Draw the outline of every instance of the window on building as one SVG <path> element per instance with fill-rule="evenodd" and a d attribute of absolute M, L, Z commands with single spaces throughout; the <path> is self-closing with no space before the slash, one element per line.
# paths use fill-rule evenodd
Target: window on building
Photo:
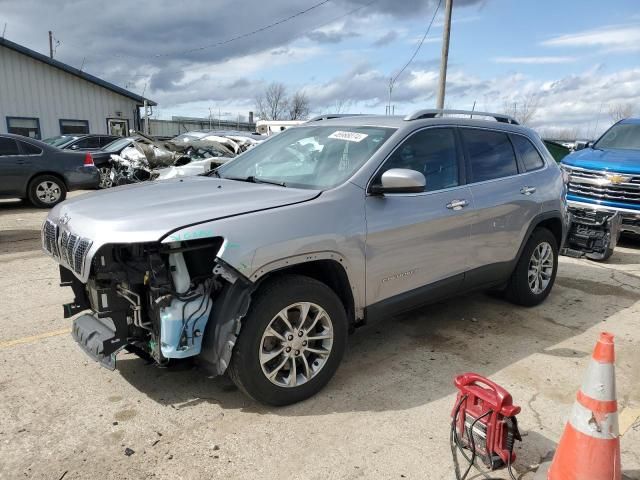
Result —
<path fill-rule="evenodd" d="M 493 131 L 476 129 L 461 129 L 462 135 L 469 155 L 468 176 L 470 183 L 480 182 L 518 174 L 516 158 L 512 145 L 506 133 Z"/>
<path fill-rule="evenodd" d="M 21 135 L 32 138 L 40 139 L 41 137 L 40 127 L 38 118 L 11 117 L 7 117 L 7 129 L 8 133 Z"/>
<path fill-rule="evenodd" d="M 13 138 L 0 137 L 0 156 L 16 155 L 20 154 L 17 143 Z"/>
<path fill-rule="evenodd" d="M 544 161 L 535 147 L 527 138 L 519 135 L 512 135 L 512 141 L 525 167 L 526 171 L 531 171 L 539 169 L 544 166 Z"/>
<path fill-rule="evenodd" d="M 29 155 L 39 155 L 42 153 L 42 149 L 36 146 L 26 142 L 18 142 L 20 145 L 24 154 Z"/>
<path fill-rule="evenodd" d="M 385 164 L 381 171 L 380 175 L 391 168 L 404 168 L 418 171 L 424 174 L 426 181 L 426 191 L 431 191 L 454 187 L 458 185 L 458 163 L 456 151 L 456 142 L 453 129 L 447 128 L 434 128 L 423 130 L 414 134 L 402 143 Z"/>
<path fill-rule="evenodd" d="M 82 134 L 89 134 L 89 124 L 87 120 L 68 120 L 60 119 L 60 131 L 61 135 Z"/>

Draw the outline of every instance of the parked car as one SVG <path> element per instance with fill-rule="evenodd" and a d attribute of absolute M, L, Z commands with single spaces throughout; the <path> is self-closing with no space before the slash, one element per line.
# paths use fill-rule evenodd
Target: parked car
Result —
<path fill-rule="evenodd" d="M 94 151 L 99 150 L 117 139 L 122 138 L 114 135 L 100 134 L 76 134 L 74 135 L 62 135 L 45 139 L 44 142 L 61 149 L 69 150 L 90 151 Z"/>
<path fill-rule="evenodd" d="M 67 192 L 76 189 L 92 189 L 97 187 L 99 182 L 99 175 L 90 152 L 76 152 L 62 150 L 35 139 L 11 134 L 0 134 L 0 196 L 6 198 L 18 198 L 27 199 L 35 206 L 45 208 L 51 207 L 61 202 L 65 199 Z"/>
<path fill-rule="evenodd" d="M 424 304 L 477 289 L 497 289 L 517 305 L 532 306 L 543 302 L 552 290 L 558 266 L 557 254 L 566 228 L 565 184 L 559 168 L 537 134 L 505 116 L 493 115 L 498 121 L 479 120 L 480 112 L 473 112 L 474 119 L 439 117 L 443 111 L 423 110 L 406 117 L 364 116 L 324 120 L 289 129 L 224 164 L 210 174 L 115 188 L 68 201 L 51 211 L 42 229 L 43 249 L 61 265 L 62 284 L 72 286 L 76 299 L 65 307 L 66 317 L 89 310 L 73 320 L 73 337 L 90 356 L 108 368 L 115 369 L 116 353 L 125 348 L 163 365 L 177 359 L 194 357 L 214 375 L 227 372 L 240 389 L 258 401 L 283 406 L 316 394 L 333 377 L 345 350 L 348 332 L 371 318 L 393 315 Z"/>
<path fill-rule="evenodd" d="M 111 162 L 111 155 L 119 155 L 126 148 L 131 146 L 137 138 L 135 137 L 120 137 L 98 150 L 92 153 L 94 162 L 100 173 L 100 179 L 99 188 L 103 189 L 113 187 L 113 181 L 111 173 L 112 169 Z"/>
<path fill-rule="evenodd" d="M 562 167 L 569 177 L 568 193 L 567 198 L 572 217 L 577 220 L 569 235 L 569 246 L 579 248 L 586 252 L 588 257 L 595 260 L 605 261 L 613 254 L 620 232 L 640 234 L 640 118 L 619 121 L 609 129 L 595 142 L 576 142 L 577 151 L 563 158 Z"/>

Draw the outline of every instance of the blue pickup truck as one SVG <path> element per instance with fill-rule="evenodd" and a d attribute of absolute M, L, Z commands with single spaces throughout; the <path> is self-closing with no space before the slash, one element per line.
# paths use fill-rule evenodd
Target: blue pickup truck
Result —
<path fill-rule="evenodd" d="M 640 234 L 640 118 L 618 121 L 595 142 L 578 144 L 577 151 L 563 158 L 561 166 L 568 177 L 568 186 L 567 199 L 572 221 L 565 248 L 566 253 L 573 256 L 586 256 L 594 260 L 606 261 L 612 254 L 621 232 Z"/>

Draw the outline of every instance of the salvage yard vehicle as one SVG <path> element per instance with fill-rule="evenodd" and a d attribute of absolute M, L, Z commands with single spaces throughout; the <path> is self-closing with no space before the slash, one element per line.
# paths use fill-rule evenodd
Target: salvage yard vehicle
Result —
<path fill-rule="evenodd" d="M 194 358 L 213 375 L 228 374 L 243 392 L 260 402 L 279 406 L 300 401 L 318 392 L 336 372 L 346 347 L 348 332 L 372 318 L 394 314 L 470 290 L 495 289 L 517 305 L 532 306 L 543 302 L 553 287 L 558 266 L 557 255 L 566 227 L 565 185 L 561 171 L 537 135 L 508 117 L 473 111 L 473 119 L 455 118 L 459 111 L 421 110 L 406 117 L 364 116 L 324 120 L 289 129 L 238 156 L 207 175 L 125 186 L 69 200 L 51 211 L 42 228 L 43 249 L 60 264 L 61 285 L 72 287 L 76 299 L 65 307 L 65 318 L 84 312 L 73 320 L 72 336 L 92 358 L 114 370 L 117 352 L 124 349 L 164 365 L 177 359 Z M 497 120 L 478 120 L 483 115 Z"/>
<path fill-rule="evenodd" d="M 561 167 L 569 178 L 567 199 L 572 220 L 565 253 L 574 256 L 584 255 L 593 260 L 606 261 L 613 253 L 621 232 L 640 234 L 640 119 L 625 119 L 616 123 L 594 143 L 579 142 L 577 151 L 563 159 Z"/>
<path fill-rule="evenodd" d="M 99 182 L 99 175 L 89 152 L 77 152 L 61 150 L 36 139 L 13 134 L 0 134 L 0 198 L 15 198 L 28 199 L 35 207 L 49 208 L 63 201 L 66 197 L 67 192 L 76 189 L 91 189 L 96 188 Z"/>

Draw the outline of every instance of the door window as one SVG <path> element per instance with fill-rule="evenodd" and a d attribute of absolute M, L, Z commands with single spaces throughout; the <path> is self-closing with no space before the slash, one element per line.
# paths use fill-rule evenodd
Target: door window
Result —
<path fill-rule="evenodd" d="M 520 135 L 512 135 L 511 139 L 522 161 L 527 172 L 540 169 L 544 166 L 544 162 L 538 151 L 528 139 Z"/>
<path fill-rule="evenodd" d="M 100 136 L 99 139 L 100 146 L 101 148 L 109 144 L 118 138 L 110 136 Z"/>
<path fill-rule="evenodd" d="M 19 149 L 16 141 L 12 138 L 0 137 L 0 156 L 19 155 L 20 153 Z"/>
<path fill-rule="evenodd" d="M 447 128 L 432 128 L 419 131 L 411 136 L 400 145 L 386 162 L 378 175 L 376 183 L 380 183 L 380 177 L 385 171 L 395 168 L 411 169 L 423 173 L 426 180 L 426 191 L 433 191 L 459 186 L 458 165 L 455 136 L 453 129 Z"/>
<path fill-rule="evenodd" d="M 468 177 L 470 183 L 480 182 L 518 174 L 516 158 L 512 145 L 506 133 L 479 129 L 461 129 L 462 136 L 468 153 Z"/>
<path fill-rule="evenodd" d="M 41 137 L 39 121 L 37 118 L 8 117 L 7 117 L 7 129 L 8 133 L 21 135 L 32 138 L 40 139 Z"/>
<path fill-rule="evenodd" d="M 61 135 L 84 134 L 89 134 L 89 124 L 87 120 L 66 120 L 60 119 L 60 131 Z"/>
<path fill-rule="evenodd" d="M 19 142 L 21 147 L 24 154 L 29 155 L 39 155 L 42 153 L 42 149 L 36 146 L 26 142 Z"/>

